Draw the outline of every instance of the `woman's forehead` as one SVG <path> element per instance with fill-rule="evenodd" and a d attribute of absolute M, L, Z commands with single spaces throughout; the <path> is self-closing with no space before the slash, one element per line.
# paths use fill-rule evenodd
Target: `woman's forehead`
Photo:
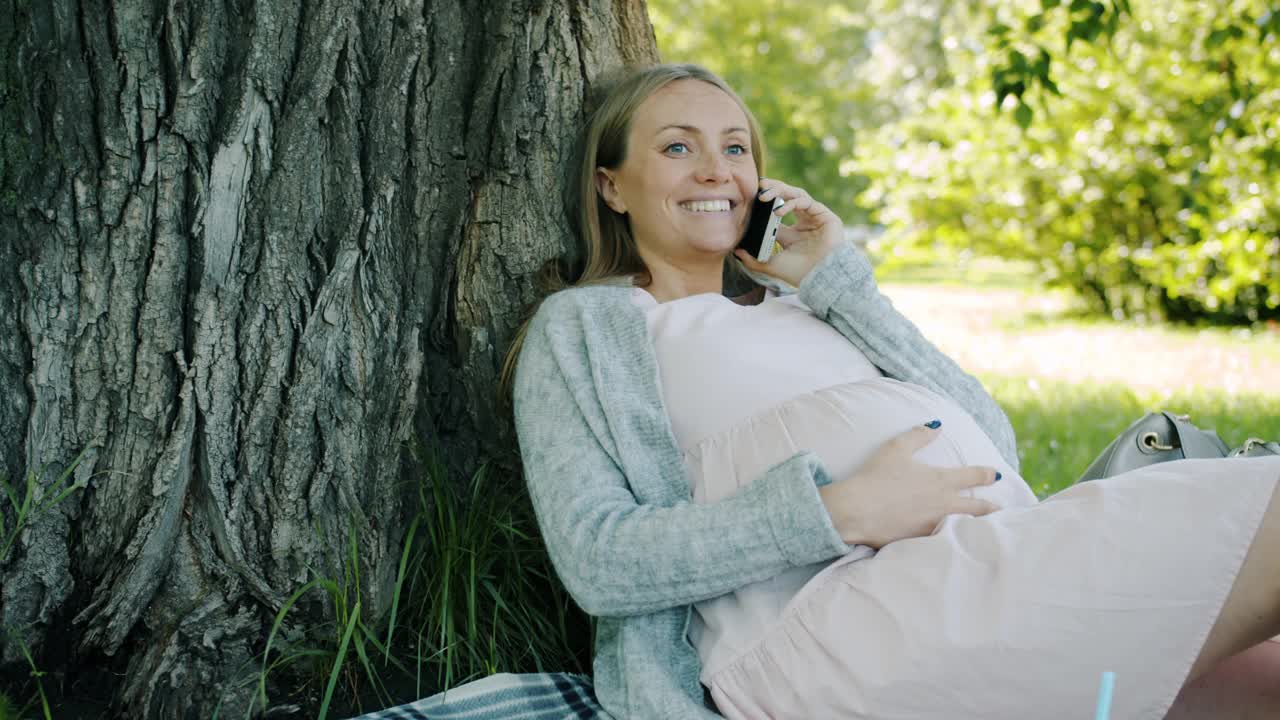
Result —
<path fill-rule="evenodd" d="M 699 80 L 684 79 L 670 83 L 651 94 L 637 109 L 633 127 L 638 132 L 648 136 L 654 135 L 671 126 L 717 135 L 731 129 L 740 129 L 747 132 L 749 127 L 745 113 L 732 97 L 716 86 Z"/>

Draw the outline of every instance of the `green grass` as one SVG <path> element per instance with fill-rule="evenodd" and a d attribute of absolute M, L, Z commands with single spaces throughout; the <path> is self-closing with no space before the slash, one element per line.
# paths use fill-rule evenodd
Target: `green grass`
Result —
<path fill-rule="evenodd" d="M 16 543 L 25 525 L 57 505 L 77 490 L 82 488 L 88 481 L 68 482 L 89 448 L 87 446 L 64 470 L 54 481 L 46 486 L 41 480 L 48 466 L 42 467 L 39 472 L 34 471 L 28 472 L 24 484 L 11 484 L 4 473 L 0 473 L 0 563 L 7 561 L 10 552 Z M 5 503 L 13 516 L 11 524 L 5 521 Z"/>
<path fill-rule="evenodd" d="M 319 693 L 315 718 L 340 717 L 406 702 L 497 672 L 567 671 L 584 672 L 589 668 L 592 623 L 572 602 L 554 575 L 537 530 L 530 503 L 519 478 L 503 478 L 482 468 L 469 478 L 450 478 L 433 453 L 413 452 L 420 473 L 416 483 L 416 512 L 401 546 L 391 607 L 387 617 L 374 620 L 362 608 L 356 523 L 343 541 L 342 577 L 318 577 L 298 588 L 277 611 L 252 682 L 256 684 L 252 713 L 270 707 L 269 688 L 293 682 Z M 319 625 L 286 631 L 286 618 L 298 604 L 325 598 L 333 616 Z"/>
<path fill-rule="evenodd" d="M 18 707 L 6 694 L 0 691 L 0 720 L 18 720 L 23 717 L 23 708 Z"/>
<path fill-rule="evenodd" d="M 878 282 L 885 283 L 997 288 L 1041 291 L 1043 287 L 1038 269 L 1033 262 L 1008 260 L 994 257 L 974 257 L 956 250 L 923 251 L 914 249 L 885 248 L 874 245 L 869 249 L 876 267 L 875 274 Z"/>
<path fill-rule="evenodd" d="M 5 473 L 0 473 L 0 566 L 8 560 L 26 526 L 45 513 L 50 511 L 75 492 L 87 485 L 87 479 L 71 482 L 72 475 L 90 448 L 86 447 L 51 483 L 42 481 L 48 466 L 43 466 L 37 471 L 29 471 L 23 483 L 11 483 Z M 31 698 L 26 707 L 19 708 L 7 693 L 0 692 L 0 720 L 15 720 L 26 717 L 31 708 L 38 706 L 44 720 L 53 720 L 42 680 L 44 675 L 19 629 L 6 624 L 0 630 L 7 639 L 21 650 L 29 668 L 28 678 L 23 684 L 28 686 Z"/>
<path fill-rule="evenodd" d="M 1146 338 L 1172 351 L 1184 350 L 1207 344 L 1232 352 L 1274 360 L 1280 359 L 1280 332 L 1265 323 L 1258 323 L 1253 326 L 1176 325 L 1168 323 L 1131 319 L 1117 320 L 1090 312 L 1064 292 L 1057 291 L 1062 305 L 1049 313 L 1028 311 L 1003 317 L 995 324 L 1003 333 L 1021 334 L 1070 328 L 1082 331 L 1107 332 L 1129 332 L 1140 331 Z"/>
<path fill-rule="evenodd" d="M 435 668 L 437 686 L 443 689 L 492 673 L 565 670 L 586 671 L 593 629 L 587 617 L 573 604 L 555 576 L 537 529 L 531 506 L 520 477 L 502 478 L 482 468 L 465 483 L 443 482 L 444 472 L 433 458 L 425 458 L 426 476 L 435 479 L 420 486 L 420 517 L 415 523 L 417 537 L 403 591 L 397 602 L 405 621 L 428 651 L 441 657 Z"/>
<path fill-rule="evenodd" d="M 1240 445 L 1249 437 L 1280 440 L 1280 396 L 1231 394 L 1203 389 L 1166 395 L 1158 392 L 1137 390 L 1118 384 L 1077 384 L 1039 378 L 983 376 L 982 381 L 1008 414 L 1017 434 L 1023 477 L 1042 498 L 1070 485 L 1119 432 L 1150 410 L 1168 410 L 1190 415 L 1192 423 L 1203 429 L 1214 429 L 1230 447 Z"/>

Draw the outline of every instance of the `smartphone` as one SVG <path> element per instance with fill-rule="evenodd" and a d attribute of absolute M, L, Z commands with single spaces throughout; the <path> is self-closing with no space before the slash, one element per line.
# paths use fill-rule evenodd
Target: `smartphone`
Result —
<path fill-rule="evenodd" d="M 747 229 L 738 246 L 750 252 L 759 262 L 767 262 L 775 250 L 776 236 L 781 219 L 774 211 L 785 202 L 780 196 L 770 201 L 761 201 L 758 197 L 753 200 L 753 205 Z"/>

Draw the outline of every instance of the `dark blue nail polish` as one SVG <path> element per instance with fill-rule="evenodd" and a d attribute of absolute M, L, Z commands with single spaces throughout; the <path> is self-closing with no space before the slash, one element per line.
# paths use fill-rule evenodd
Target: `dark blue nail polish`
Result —
<path fill-rule="evenodd" d="M 995 474 L 994 482 L 995 481 L 999 482 L 998 481 L 1002 479 L 1002 474 L 998 470 Z"/>
<path fill-rule="evenodd" d="M 935 419 L 925 424 L 925 427 L 932 429 L 938 429 L 942 424 L 940 420 Z"/>

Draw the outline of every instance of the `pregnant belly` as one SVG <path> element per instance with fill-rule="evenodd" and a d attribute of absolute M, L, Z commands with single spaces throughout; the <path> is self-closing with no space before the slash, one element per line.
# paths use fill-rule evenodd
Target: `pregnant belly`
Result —
<path fill-rule="evenodd" d="M 885 442 L 911 428 L 934 419 L 943 421 L 939 438 L 916 454 L 918 462 L 945 467 L 980 465 L 994 468 L 1004 475 L 999 483 L 968 492 L 1005 508 L 1035 504 L 1036 498 L 1024 480 L 1005 460 L 974 420 L 954 403 L 921 386 L 883 378 L 840 385 L 801 395 L 741 422 L 685 451 L 684 455 L 694 502 L 711 503 L 735 494 L 774 465 L 801 451 L 815 452 L 835 483 L 850 477 Z M 780 575 L 697 605 L 689 636 L 702 657 L 705 677 L 746 650 L 781 616 L 787 604 L 828 562 L 790 569 Z M 857 548 L 842 563 L 872 555 L 869 548 Z"/>

